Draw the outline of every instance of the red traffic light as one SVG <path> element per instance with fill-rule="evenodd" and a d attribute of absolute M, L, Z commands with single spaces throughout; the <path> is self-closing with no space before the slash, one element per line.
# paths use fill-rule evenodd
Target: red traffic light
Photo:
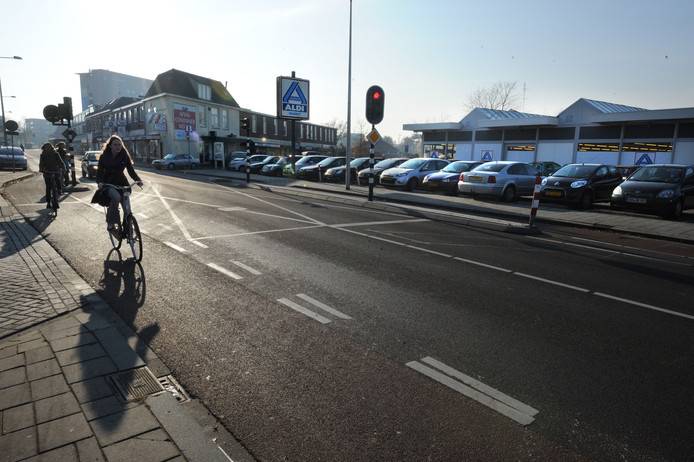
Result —
<path fill-rule="evenodd" d="M 380 99 L 381 97 L 381 93 L 379 91 L 375 91 L 372 96 L 373 99 L 376 100 Z"/>
<path fill-rule="evenodd" d="M 366 99 L 366 117 L 369 122 L 374 125 L 380 123 L 383 118 L 384 110 L 385 94 L 382 88 L 377 85 L 373 85 L 367 90 Z"/>

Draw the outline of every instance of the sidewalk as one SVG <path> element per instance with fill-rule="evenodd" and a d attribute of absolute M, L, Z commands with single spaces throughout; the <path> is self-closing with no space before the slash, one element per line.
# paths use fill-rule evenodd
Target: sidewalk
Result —
<path fill-rule="evenodd" d="M 160 330 L 157 324 L 147 326 L 136 334 L 123 322 L 89 285 L 76 274 L 55 250 L 0 195 L 0 462 L 35 461 L 248 461 L 253 459 L 197 400 L 191 400 L 175 380 L 166 366 L 147 345 Z"/>
<path fill-rule="evenodd" d="M 665 239 L 694 244 L 694 210 L 687 210 L 680 221 L 666 220 L 657 216 L 624 212 L 611 211 L 605 204 L 598 204 L 591 210 L 577 210 L 566 206 L 542 203 L 538 212 L 536 222 L 554 224 L 595 228 L 659 239 Z M 377 200 L 458 211 L 502 218 L 518 222 L 527 223 L 529 217 L 530 201 L 524 199 L 514 203 L 505 203 L 492 200 L 479 200 L 464 196 L 449 196 L 438 193 L 429 193 L 421 191 L 411 193 L 378 187 L 373 191 Z M 348 192 L 342 184 L 302 181 L 280 177 L 268 177 L 260 175 L 251 175 L 251 182 L 273 186 L 309 190 L 350 196 L 363 203 L 368 195 L 368 187 L 352 185 Z M 187 175 L 201 175 L 245 181 L 246 174 L 216 169 L 199 169 L 191 171 L 183 171 Z"/>

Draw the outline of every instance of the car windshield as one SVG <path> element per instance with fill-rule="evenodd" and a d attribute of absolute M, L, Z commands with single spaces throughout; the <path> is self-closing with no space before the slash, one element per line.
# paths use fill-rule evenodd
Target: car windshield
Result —
<path fill-rule="evenodd" d="M 470 169 L 471 164 L 464 162 L 452 162 L 454 163 L 449 164 L 443 169 L 442 170 L 443 172 L 452 173 L 459 173 L 469 171 Z"/>
<path fill-rule="evenodd" d="M 279 159 L 279 157 L 275 156 L 271 156 L 263 160 L 263 164 L 269 164 L 276 163 Z"/>
<path fill-rule="evenodd" d="M 679 183 L 683 177 L 684 169 L 679 167 L 654 166 L 652 167 L 643 167 L 633 173 L 629 179 L 631 181 L 655 182 L 670 183 Z"/>
<path fill-rule="evenodd" d="M 386 159 L 379 162 L 374 165 L 375 168 L 380 168 L 385 169 L 394 167 L 402 163 L 404 161 L 401 159 Z"/>
<path fill-rule="evenodd" d="M 86 160 L 89 161 L 95 161 L 99 159 L 100 155 L 100 153 L 88 153 L 86 156 Z"/>
<path fill-rule="evenodd" d="M 22 155 L 24 154 L 21 148 L 17 147 L 13 148 L 9 147 L 4 147 L 0 148 L 0 154 L 8 155 L 12 155 L 13 152 L 14 154 L 15 155 Z"/>
<path fill-rule="evenodd" d="M 295 165 L 298 166 L 310 165 L 315 163 L 325 158 L 320 157 L 314 157 L 311 156 L 307 157 L 303 157 L 296 161 Z"/>
<path fill-rule="evenodd" d="M 473 171 L 488 172 L 499 172 L 509 165 L 510 164 L 507 164 L 490 162 L 481 165 L 473 169 Z"/>
<path fill-rule="evenodd" d="M 329 166 L 333 163 L 338 159 L 340 159 L 337 157 L 328 157 L 317 164 L 321 167 L 325 167 Z"/>
<path fill-rule="evenodd" d="M 358 168 L 368 163 L 369 158 L 356 158 L 350 162 L 350 167 L 354 168 Z"/>
<path fill-rule="evenodd" d="M 403 163 L 399 166 L 400 168 L 409 169 L 414 169 L 418 168 L 428 161 L 428 159 L 419 158 L 417 159 L 411 159 Z"/>
<path fill-rule="evenodd" d="M 171 160 L 171 159 L 175 159 L 176 156 L 173 154 L 169 154 L 165 155 L 164 159 Z"/>
<path fill-rule="evenodd" d="M 248 158 L 249 163 L 260 162 L 266 158 L 268 156 L 264 155 L 255 155 Z"/>
<path fill-rule="evenodd" d="M 551 176 L 557 177 L 576 178 L 588 178 L 594 173 L 597 168 L 595 165 L 583 165 L 574 164 L 570 165 L 567 165 L 561 168 Z"/>

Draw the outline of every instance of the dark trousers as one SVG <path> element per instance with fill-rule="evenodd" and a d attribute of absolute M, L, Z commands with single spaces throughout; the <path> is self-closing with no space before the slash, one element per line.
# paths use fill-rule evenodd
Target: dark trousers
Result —
<path fill-rule="evenodd" d="M 46 190 L 46 202 L 49 206 L 51 203 L 53 192 L 52 182 L 59 182 L 60 174 L 61 173 L 45 173 L 43 174 Z M 56 196 L 56 200 L 60 199 Z M 57 187 L 59 183 L 56 184 Z"/>

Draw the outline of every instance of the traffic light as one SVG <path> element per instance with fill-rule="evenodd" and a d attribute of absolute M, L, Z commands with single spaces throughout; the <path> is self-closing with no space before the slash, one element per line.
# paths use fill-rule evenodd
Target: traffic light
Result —
<path fill-rule="evenodd" d="M 245 117 L 241 119 L 241 128 L 245 130 L 249 130 L 250 128 L 249 118 L 247 117 Z"/>
<path fill-rule="evenodd" d="M 63 103 L 58 105 L 58 114 L 59 118 L 63 120 L 70 121 L 73 119 L 72 104 L 71 97 L 63 97 Z"/>
<path fill-rule="evenodd" d="M 380 86 L 374 85 L 367 90 L 366 99 L 366 117 L 369 123 L 376 125 L 383 120 L 384 110 L 384 103 L 385 97 L 383 89 Z"/>
<path fill-rule="evenodd" d="M 250 150 L 250 154 L 253 155 L 257 154 L 256 153 L 256 145 L 254 141 L 253 140 L 249 140 L 248 143 L 248 149 Z"/>

